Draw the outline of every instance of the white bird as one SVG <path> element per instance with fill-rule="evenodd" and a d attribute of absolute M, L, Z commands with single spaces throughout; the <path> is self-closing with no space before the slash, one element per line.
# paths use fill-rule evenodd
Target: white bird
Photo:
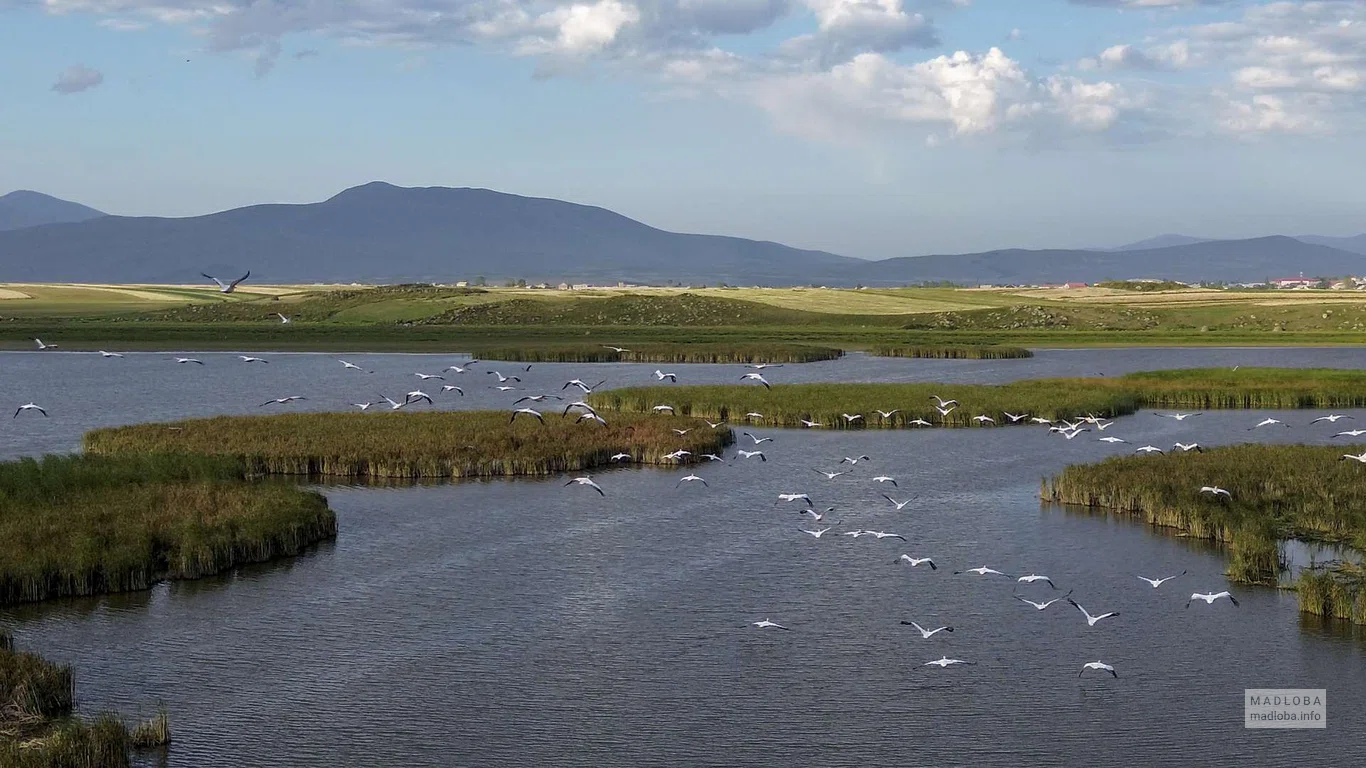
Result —
<path fill-rule="evenodd" d="M 1109 421 L 1107 422 L 1097 422 L 1095 425 L 1098 431 L 1103 431 L 1117 422 L 1113 421 Z"/>
<path fill-rule="evenodd" d="M 122 358 L 125 356 L 123 354 L 110 352 L 101 350 L 99 352 L 103 358 Z"/>
<path fill-rule="evenodd" d="M 1354 419 L 1353 416 L 1341 414 L 1329 414 L 1331 415 L 1322 416 L 1315 419 L 1310 422 L 1311 424 L 1326 421 L 1330 423 L 1334 423 L 1341 419 Z"/>
<path fill-rule="evenodd" d="M 1345 454 L 1338 460 L 1353 460 L 1366 465 L 1366 451 L 1361 454 L 1359 455 Z"/>
<path fill-rule="evenodd" d="M 1044 424 L 1049 425 L 1053 424 L 1052 420 L 1045 418 L 1036 416 L 1031 418 L 1030 420 L 1032 423 L 1044 425 Z"/>
<path fill-rule="evenodd" d="M 753 370 L 763 370 L 769 368 L 778 368 L 783 367 L 783 364 L 760 363 L 756 364 L 748 364 L 744 367 L 755 369 Z"/>
<path fill-rule="evenodd" d="M 251 275 L 249 271 L 241 277 L 226 284 L 221 280 L 205 273 L 200 272 L 202 276 L 211 280 L 217 284 L 220 292 L 224 294 L 229 294 L 233 292 L 240 283 L 247 279 Z"/>
<path fill-rule="evenodd" d="M 702 454 L 702 458 L 703 458 L 709 461 L 722 462 L 724 463 L 724 459 L 720 456 L 715 454 L 708 453 L 706 454 Z"/>
<path fill-rule="evenodd" d="M 741 380 L 754 380 L 759 382 L 767 389 L 772 389 L 768 381 L 759 373 L 750 373 L 744 374 L 741 378 Z"/>
<path fill-rule="evenodd" d="M 953 626 L 942 626 L 932 630 L 928 630 L 917 623 L 913 621 L 906 621 L 902 620 L 900 624 L 914 627 L 921 634 L 923 639 L 928 639 L 935 634 L 942 631 L 947 632 L 954 632 Z"/>
<path fill-rule="evenodd" d="M 1161 414 L 1156 414 L 1157 416 L 1162 417 L 1171 418 L 1177 421 L 1182 421 L 1193 416 L 1201 415 L 1201 412 L 1197 412 L 1193 413 L 1183 413 Z"/>
<path fill-rule="evenodd" d="M 1091 431 L 1086 428 L 1078 428 L 1070 431 L 1060 431 L 1061 436 L 1070 441 L 1082 433 Z"/>
<path fill-rule="evenodd" d="M 463 397 L 465 393 L 461 387 L 454 385 L 442 385 L 442 392 L 456 391 L 459 395 Z"/>
<path fill-rule="evenodd" d="M 1089 662 L 1084 664 L 1078 676 L 1081 677 L 1087 669 L 1095 669 L 1109 672 L 1113 677 L 1117 678 L 1118 676 L 1113 667 L 1110 665 L 1098 660 L 1094 662 Z"/>
<path fill-rule="evenodd" d="M 661 381 L 667 379 L 676 384 L 677 378 L 676 374 L 670 373 L 665 373 L 658 369 L 653 373 L 657 379 Z"/>
<path fill-rule="evenodd" d="M 500 385 L 493 388 L 501 392 L 516 391 L 517 389 L 516 387 L 508 385 Z"/>
<path fill-rule="evenodd" d="M 192 363 L 201 365 L 205 364 L 200 360 L 192 358 L 184 358 L 178 357 L 174 358 L 177 363 L 181 364 Z"/>
<path fill-rule="evenodd" d="M 748 419 L 763 419 L 764 417 L 763 413 L 753 412 L 749 412 L 744 415 Z"/>
<path fill-rule="evenodd" d="M 1221 495 L 1231 499 L 1231 494 L 1228 490 L 1215 486 L 1204 486 L 1200 488 L 1199 493 L 1210 493 L 1216 496 L 1216 497 Z"/>
<path fill-rule="evenodd" d="M 929 427 L 933 426 L 932 423 L 920 418 L 916 418 L 905 422 L 906 425 Z"/>
<path fill-rule="evenodd" d="M 1066 600 L 1072 605 L 1082 612 L 1088 623 L 1088 626 L 1094 627 L 1096 623 L 1103 619 L 1118 616 L 1120 612 L 1110 612 L 1092 617 L 1081 605 L 1067 596 Z"/>
<path fill-rule="evenodd" d="M 1024 583 L 1032 583 L 1038 581 L 1044 581 L 1052 588 L 1056 590 L 1056 586 L 1049 577 L 1035 574 L 1029 574 L 1031 575 L 1022 576 L 1017 579 L 1017 582 Z"/>
<path fill-rule="evenodd" d="M 521 414 L 526 414 L 535 417 L 544 425 L 544 419 L 541 413 L 531 408 L 521 408 L 514 410 L 510 419 L 509 423 L 515 422 L 516 417 Z"/>
<path fill-rule="evenodd" d="M 875 536 L 879 540 L 886 538 L 896 538 L 901 540 L 904 542 L 908 540 L 901 534 L 879 531 L 864 531 L 864 533 Z"/>
<path fill-rule="evenodd" d="M 237 356 L 245 363 L 268 363 L 269 361 L 263 358 L 244 355 Z"/>
<path fill-rule="evenodd" d="M 444 381 L 444 377 L 438 374 L 434 374 L 414 373 L 415 376 L 424 381 L 433 379 L 440 380 Z"/>
<path fill-rule="evenodd" d="M 596 413 L 596 409 L 589 404 L 583 401 L 575 401 L 567 404 L 562 414 L 562 415 L 567 416 L 570 410 L 578 408 L 586 411 L 590 413 Z"/>
<path fill-rule="evenodd" d="M 952 665 L 974 665 L 977 663 L 956 659 L 951 659 L 946 656 L 938 660 L 931 661 L 921 665 L 919 667 L 937 666 L 941 668 L 946 668 Z"/>
<path fill-rule="evenodd" d="M 767 459 L 763 451 L 748 451 L 741 449 L 737 451 L 737 452 L 740 457 L 748 459 L 757 456 L 765 463 Z"/>
<path fill-rule="evenodd" d="M 895 563 L 904 562 L 909 563 L 911 567 L 916 567 L 922 564 L 928 564 L 932 570 L 937 570 L 937 566 L 930 557 L 921 558 L 915 558 L 903 553 Z"/>
<path fill-rule="evenodd" d="M 657 413 L 674 413 L 675 409 L 671 406 L 667 405 L 657 405 L 652 408 L 652 412 L 653 411 Z"/>
<path fill-rule="evenodd" d="M 460 374 L 466 373 L 468 369 L 457 365 L 451 365 L 444 369 L 443 368 L 443 372 L 448 371 L 453 371 Z"/>
<path fill-rule="evenodd" d="M 672 431 L 680 436 L 684 436 L 691 431 L 691 428 L 685 429 L 672 428 L 671 431 Z"/>
<path fill-rule="evenodd" d="M 852 458 L 850 457 L 844 457 L 840 463 L 842 464 L 847 463 L 855 465 L 861 461 L 871 461 L 870 457 L 862 454 L 861 456 Z"/>
<path fill-rule="evenodd" d="M 274 399 L 261 404 L 260 408 L 271 404 L 283 404 L 294 401 L 301 400 L 306 400 L 307 398 L 303 396 L 289 396 L 285 397 Z"/>
<path fill-rule="evenodd" d="M 1123 439 L 1113 436 L 1108 436 L 1097 439 L 1101 442 L 1112 443 L 1127 443 L 1127 441 Z"/>
<path fill-rule="evenodd" d="M 603 491 L 590 476 L 581 476 L 583 477 L 574 478 L 565 483 L 564 488 L 575 484 L 590 487 L 597 491 L 600 495 L 606 497 Z"/>
<path fill-rule="evenodd" d="M 352 369 L 360 371 L 364 370 L 359 366 L 344 360 L 337 360 L 343 365 L 344 369 Z"/>
<path fill-rule="evenodd" d="M 373 404 L 373 402 L 367 402 L 363 403 L 352 403 L 352 405 L 359 408 L 362 412 L 368 410 Z"/>
<path fill-rule="evenodd" d="M 28 410 L 36 410 L 46 417 L 49 415 L 43 407 L 31 402 L 30 403 L 19 406 L 15 412 L 12 418 L 16 418 L 22 412 Z"/>
<path fill-rule="evenodd" d="M 431 397 L 421 390 L 413 390 L 405 394 L 405 403 L 411 403 L 419 401 L 425 401 L 429 404 L 435 404 Z"/>
<path fill-rule="evenodd" d="M 386 403 L 390 405 L 391 410 L 397 410 L 407 405 L 409 401 L 405 399 L 403 402 L 398 402 L 384 395 L 379 395 Z"/>
<path fill-rule="evenodd" d="M 280 319 L 282 324 L 289 324 L 292 319 L 280 313 L 276 313 Z"/>
<path fill-rule="evenodd" d="M 936 410 L 940 413 L 942 417 L 945 417 L 954 410 L 956 409 L 956 406 L 947 407 L 936 406 Z"/>
<path fill-rule="evenodd" d="M 1337 433 L 1331 437 L 1335 437 L 1333 438 L 1346 436 L 1351 437 L 1357 437 L 1366 434 L 1366 429 L 1355 429 Z"/>
<path fill-rule="evenodd" d="M 37 338 L 33 338 L 39 350 L 54 349 L 59 347 L 55 344 L 46 344 Z"/>
<path fill-rule="evenodd" d="M 1289 427 L 1289 425 L 1277 419 L 1268 417 L 1255 425 L 1254 427 L 1248 428 L 1248 432 L 1261 427 L 1276 424 L 1281 424 L 1282 426 Z"/>
<path fill-rule="evenodd" d="M 1066 597 L 1061 598 L 1057 598 L 1041 603 L 1029 600 L 1019 595 L 1014 594 L 1011 596 L 1022 602 L 1032 606 L 1038 610 L 1045 610 L 1054 603 L 1059 602 L 1066 599 Z"/>
<path fill-rule="evenodd" d="M 773 441 L 773 437 L 767 437 L 759 438 L 746 431 L 742 433 L 745 436 L 749 437 L 755 446 L 759 445 L 765 442 Z"/>
<path fill-rule="evenodd" d="M 991 417 L 984 415 L 980 415 L 972 418 L 972 420 L 981 423 L 987 423 L 996 424 L 995 420 Z"/>
<path fill-rule="evenodd" d="M 1135 453 L 1154 453 L 1165 454 L 1161 449 L 1151 445 L 1146 445 L 1135 450 Z"/>
<path fill-rule="evenodd" d="M 780 493 L 778 496 L 779 501 L 805 501 L 807 505 L 814 508 L 814 507 L 808 494 L 802 493 L 798 494 L 788 493 Z"/>
<path fill-rule="evenodd" d="M 1181 450 L 1183 452 L 1188 452 L 1192 451 L 1199 452 L 1203 452 L 1203 448 L 1197 443 L 1184 444 L 1184 443 L 1177 442 L 1173 444 L 1173 448 Z"/>
<path fill-rule="evenodd" d="M 704 423 L 706 423 L 710 429 L 718 429 L 726 424 L 724 421 L 713 423 L 703 418 Z"/>
<path fill-rule="evenodd" d="M 1011 423 L 1018 423 L 1028 417 L 1027 413 L 1017 415 L 1006 412 L 1003 413 Z"/>
<path fill-rule="evenodd" d="M 706 480 L 701 477 L 694 474 L 690 474 L 680 479 L 676 486 L 676 488 L 687 482 L 701 482 L 704 486 L 709 487 L 709 485 Z"/>
<path fill-rule="evenodd" d="M 752 625 L 761 628 L 772 628 L 786 630 L 790 630 L 790 628 L 777 623 L 772 622 L 766 618 L 761 621 L 752 622 Z"/>
<path fill-rule="evenodd" d="M 825 476 L 830 480 L 833 480 L 837 477 L 848 473 L 847 471 L 831 472 L 827 472 L 819 470 L 814 469 L 812 470 L 816 472 Z"/>
<path fill-rule="evenodd" d="M 617 353 L 624 353 L 632 351 L 625 348 L 617 347 L 609 345 L 602 345 L 603 348 L 609 349 Z"/>
<path fill-rule="evenodd" d="M 823 426 L 821 423 L 805 419 L 798 419 L 802 424 L 804 428 L 817 428 Z"/>
<path fill-rule="evenodd" d="M 870 532 L 862 530 L 846 531 L 842 535 L 850 536 L 856 539 L 857 538 L 864 535 L 870 535 Z"/>
<path fill-rule="evenodd" d="M 575 421 L 576 424 L 586 421 L 595 422 L 607 427 L 607 421 L 596 413 L 583 413 Z"/>
<path fill-rule="evenodd" d="M 862 414 L 855 414 L 841 413 L 842 417 L 846 424 L 850 424 L 855 421 L 862 420 L 865 418 Z"/>
<path fill-rule="evenodd" d="M 499 383 L 504 384 L 508 381 L 515 381 L 519 383 L 522 381 L 518 376 L 506 376 L 497 371 L 486 371 L 486 374 L 496 376 Z"/>
<path fill-rule="evenodd" d="M 899 511 L 903 510 L 908 505 L 915 499 L 909 499 L 903 502 L 899 502 L 885 494 L 881 495 L 896 507 L 895 508 Z"/>
<path fill-rule="evenodd" d="M 889 482 L 895 487 L 899 487 L 895 479 L 889 476 L 879 476 L 872 478 L 872 482 L 884 483 Z"/>
<path fill-rule="evenodd" d="M 983 576 L 990 574 L 999 575 L 1009 577 L 1008 575 L 1004 573 L 986 566 L 981 566 L 981 567 L 969 569 L 962 571 L 954 572 L 956 575 L 964 573 L 974 573 Z"/>
<path fill-rule="evenodd" d="M 1136 577 L 1150 584 L 1155 589 L 1159 587 L 1167 581 L 1186 575 L 1187 571 L 1184 570 L 1179 574 L 1172 576 L 1155 579 L 1141 576 Z"/>
<path fill-rule="evenodd" d="M 1212 605 L 1214 601 L 1222 597 L 1226 597 L 1236 606 L 1240 606 L 1235 597 L 1229 591 L 1222 591 L 1217 593 L 1193 593 L 1188 600 L 1186 607 L 1188 609 L 1192 601 L 1199 599 L 1205 601 L 1207 605 Z"/>
<path fill-rule="evenodd" d="M 562 387 L 562 390 L 572 386 L 576 386 L 582 390 L 585 394 L 591 394 L 593 390 L 605 383 L 605 380 L 599 382 L 591 387 L 581 380 L 576 378 L 569 381 Z"/>
<path fill-rule="evenodd" d="M 681 449 L 665 455 L 664 454 L 663 458 L 676 461 L 680 461 L 684 458 L 693 454 L 689 451 Z"/>
<path fill-rule="evenodd" d="M 894 409 L 890 411 L 882 411 L 875 408 L 875 412 L 883 419 L 890 419 L 894 414 L 898 413 L 900 409 Z"/>
<path fill-rule="evenodd" d="M 611 456 L 610 459 L 612 461 L 625 461 L 633 459 L 632 455 L 628 453 L 618 453 Z"/>
<path fill-rule="evenodd" d="M 945 400 L 936 395 L 931 395 L 930 398 L 936 400 L 940 408 L 947 407 L 958 403 L 957 399 Z"/>
<path fill-rule="evenodd" d="M 797 529 L 812 536 L 818 540 L 824 533 L 832 529 L 829 527 L 817 530 Z"/>
<path fill-rule="evenodd" d="M 829 507 L 822 513 L 815 512 L 814 508 L 811 508 L 799 511 L 799 514 L 807 514 L 811 516 L 815 522 L 821 522 L 830 512 L 834 511 L 835 507 Z"/>

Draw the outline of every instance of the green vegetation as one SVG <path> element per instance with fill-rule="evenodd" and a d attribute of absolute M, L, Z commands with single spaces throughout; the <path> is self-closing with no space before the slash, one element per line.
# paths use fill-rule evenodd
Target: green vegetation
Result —
<path fill-rule="evenodd" d="M 872 355 L 886 357 L 941 359 L 1020 359 L 1033 357 L 1033 352 L 1025 348 L 994 345 L 923 345 L 921 346 L 874 346 L 867 351 Z"/>
<path fill-rule="evenodd" d="M 1185 535 L 1226 544 L 1230 547 L 1229 577 L 1236 582 L 1275 585 L 1281 568 L 1277 543 L 1288 538 L 1344 544 L 1366 552 L 1366 468 L 1357 462 L 1340 460 L 1346 447 L 1250 444 L 1215 449 L 1200 453 L 1115 457 L 1095 464 L 1071 466 L 1044 483 L 1042 496 L 1055 502 L 1116 511 L 1140 518 L 1151 525 L 1174 529 Z M 1359 620 L 1366 617 L 1359 603 L 1366 580 L 1360 569 L 1342 566 L 1300 578 L 1310 588 L 1301 598 L 1301 610 Z M 1199 492 L 1206 485 L 1227 489 L 1232 498 Z"/>
<path fill-rule="evenodd" d="M 164 746 L 170 742 L 169 726 L 164 712 L 130 732 L 125 724 L 112 714 L 102 714 L 89 724 L 72 716 L 75 700 L 73 675 L 69 667 L 52 663 L 34 654 L 14 651 L 11 635 L 0 629 L 0 766 L 7 768 L 127 768 L 130 763 L 130 750 Z"/>
<path fill-rule="evenodd" d="M 1316 568 L 1302 570 L 1296 583 L 1300 607 L 1305 612 L 1323 616 L 1332 616 L 1359 624 L 1366 624 L 1366 567 L 1350 563 L 1337 563 Z"/>
<path fill-rule="evenodd" d="M 26 459 L 0 464 L 0 605 L 61 597 L 146 589 L 162 579 L 192 579 L 218 573 L 238 565 L 296 554 L 315 542 L 335 536 L 336 519 L 321 495 L 290 487 L 247 483 L 240 464 L 226 460 L 148 453 L 134 457 L 50 456 L 40 460 Z"/>
<path fill-rule="evenodd" d="M 475 347 L 467 351 L 477 359 L 534 363 L 539 362 L 576 362 L 593 363 L 608 362 L 691 363 L 800 363 L 836 359 L 844 355 L 840 348 L 798 344 L 773 343 L 755 344 L 673 344 L 647 343 L 616 351 L 617 345 L 555 344 L 496 347 Z"/>
<path fill-rule="evenodd" d="M 1186 290 L 1188 286 L 1182 283 L 1171 281 L 1105 281 L 1095 285 L 1096 287 L 1109 289 L 1142 292 L 1177 291 Z"/>
<path fill-rule="evenodd" d="M 1227 368 L 1207 369 L 1185 369 L 1136 373 L 1116 378 L 1095 380 L 1096 386 L 1109 386 L 1134 392 L 1144 407 L 1225 409 L 1366 408 L 1366 374 L 1359 370 L 1270 368 L 1240 368 L 1236 370 Z"/>
<path fill-rule="evenodd" d="M 510 412 L 304 413 L 256 417 L 224 417 L 96 430 L 85 436 L 85 451 L 98 455 L 153 455 L 168 452 L 235 459 L 255 473 L 362 478 L 447 478 L 554 474 L 610 465 L 612 454 L 629 453 L 637 463 L 674 463 L 663 456 L 683 448 L 696 455 L 718 452 L 734 439 L 729 429 L 711 429 L 698 420 L 664 415 L 607 414 L 607 426 L 564 416 L 547 407 L 543 423 L 523 414 L 510 423 Z M 689 430 L 680 437 L 674 429 Z"/>

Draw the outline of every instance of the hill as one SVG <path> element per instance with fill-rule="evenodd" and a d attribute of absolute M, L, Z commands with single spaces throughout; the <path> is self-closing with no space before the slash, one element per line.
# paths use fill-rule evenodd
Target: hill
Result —
<path fill-rule="evenodd" d="M 1352 237 L 1332 237 L 1309 235 L 1296 237 L 1303 242 L 1327 246 L 1355 253 L 1366 255 L 1366 232 Z"/>
<path fill-rule="evenodd" d="M 5 231 L 48 224 L 78 222 L 104 216 L 104 213 L 89 207 L 36 192 L 25 190 L 19 190 L 0 197 L 0 231 Z"/>
<path fill-rule="evenodd" d="M 1123 251 L 1146 250 L 1176 246 L 1187 245 L 1208 241 L 1208 238 L 1200 238 L 1177 234 L 1164 234 L 1116 247 L 1103 249 L 1109 251 Z"/>
<path fill-rule="evenodd" d="M 257 205 L 199 217 L 171 218 L 109 216 L 85 222 L 0 233 L 0 268 L 13 281 L 159 282 L 200 281 L 200 271 L 236 274 L 251 268 L 255 280 L 275 283 L 446 281 L 472 278 L 589 281 L 677 281 L 783 284 L 823 279 L 859 262 L 851 258 L 739 238 L 665 232 L 602 208 L 471 188 L 404 188 L 377 182 L 349 189 L 319 204 Z"/>

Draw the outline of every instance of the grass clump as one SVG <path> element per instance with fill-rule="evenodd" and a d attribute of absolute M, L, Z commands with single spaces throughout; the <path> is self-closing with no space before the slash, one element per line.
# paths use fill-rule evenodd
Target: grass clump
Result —
<path fill-rule="evenodd" d="M 1336 563 L 1315 568 L 1307 568 L 1301 571 L 1295 585 L 1301 610 L 1316 615 L 1344 619 L 1357 624 L 1366 624 L 1366 566 L 1349 563 Z"/>
<path fill-rule="evenodd" d="M 775 342 L 771 343 L 718 343 L 696 344 L 672 343 L 615 344 L 621 351 L 601 345 L 583 344 L 526 344 L 499 346 L 474 347 L 470 354 L 478 359 L 533 363 L 542 362 L 605 363 L 625 362 L 681 364 L 688 363 L 801 363 L 837 359 L 843 355 L 843 350 L 833 347 Z"/>
<path fill-rule="evenodd" d="M 626 411 L 645 412 L 657 405 L 671 405 L 682 415 L 779 427 L 801 427 L 803 420 L 818 422 L 828 428 L 850 429 L 907 427 L 917 417 L 938 426 L 964 427 L 980 425 L 973 417 L 984 414 L 992 416 L 998 425 L 1007 423 L 1002 413 L 1031 414 L 1053 419 L 1078 417 L 1091 413 L 1108 417 L 1131 413 L 1138 407 L 1132 396 L 1118 390 L 1097 390 L 1080 379 L 995 385 L 893 384 L 811 384 L 775 385 L 769 390 L 758 384 L 627 388 L 595 393 L 590 401 L 600 407 Z M 934 394 L 959 400 L 957 407 L 945 416 L 935 409 Z M 889 418 L 882 418 L 876 411 L 899 410 Z M 862 414 L 864 418 L 848 422 L 843 416 Z M 763 418 L 747 419 L 746 413 L 761 413 Z"/>
<path fill-rule="evenodd" d="M 198 579 L 236 566 L 296 554 L 315 542 L 336 536 L 336 518 L 321 495 L 296 488 L 247 483 L 240 464 L 230 461 L 149 453 L 141 456 L 57 456 L 0 463 L 0 605 L 54 598 L 146 589 L 162 579 Z"/>
<path fill-rule="evenodd" d="M 1027 348 L 998 345 L 915 345 L 913 346 L 876 346 L 869 349 L 869 354 L 876 356 L 927 359 L 1021 359 L 1033 357 L 1033 352 Z"/>
<path fill-rule="evenodd" d="M 554 474 L 609 465 L 613 454 L 629 453 L 637 463 L 673 463 L 664 456 L 682 448 L 695 454 L 717 453 L 734 439 L 729 429 L 713 429 L 695 419 L 653 414 L 607 414 L 607 426 L 544 410 L 544 425 L 528 415 L 509 422 L 510 412 L 306 413 L 253 417 L 223 417 L 95 430 L 85 436 L 85 449 L 92 454 L 137 455 L 174 452 L 239 460 L 252 472 L 268 474 L 376 478 L 448 478 Z"/>
<path fill-rule="evenodd" d="M 1043 496 L 1055 502 L 1122 512 L 1187 535 L 1226 544 L 1230 550 L 1229 578 L 1240 583 L 1274 584 L 1283 567 L 1277 543 L 1289 538 L 1345 544 L 1366 552 L 1366 470 L 1359 463 L 1340 460 L 1343 453 L 1355 448 L 1252 444 L 1219 448 L 1199 453 L 1113 457 L 1102 462 L 1068 467 L 1044 483 Z M 1345 578 L 1337 572 L 1301 576 L 1301 585 L 1309 585 L 1310 591 L 1302 594 L 1302 608 L 1309 612 L 1343 616 L 1344 592 L 1333 592 L 1325 579 L 1340 578 L 1347 588 L 1359 590 L 1364 581 Z M 1218 486 L 1231 492 L 1231 499 L 1199 492 L 1203 486 Z M 1349 617 L 1360 615 L 1352 608 Z"/>
<path fill-rule="evenodd" d="M 1135 373 L 1111 379 L 1096 380 L 1096 384 L 1130 390 L 1136 393 L 1145 407 L 1222 409 L 1366 408 L 1366 373 L 1357 370 L 1273 368 L 1241 368 L 1187 369 Z"/>

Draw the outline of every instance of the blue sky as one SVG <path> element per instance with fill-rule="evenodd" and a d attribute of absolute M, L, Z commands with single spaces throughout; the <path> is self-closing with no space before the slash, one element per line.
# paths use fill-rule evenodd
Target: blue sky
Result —
<path fill-rule="evenodd" d="M 1366 0 L 650 0 L 0 0 L 0 190 L 35 189 L 123 215 L 193 215 L 260 202 L 311 202 L 377 178 L 403 185 L 475 186 L 601 205 L 665 229 L 739 235 L 872 258 L 1010 247 L 1079 247 L 1117 244 L 1169 231 L 1216 237 L 1366 232 L 1366 185 L 1360 182 L 1366 139 Z"/>

